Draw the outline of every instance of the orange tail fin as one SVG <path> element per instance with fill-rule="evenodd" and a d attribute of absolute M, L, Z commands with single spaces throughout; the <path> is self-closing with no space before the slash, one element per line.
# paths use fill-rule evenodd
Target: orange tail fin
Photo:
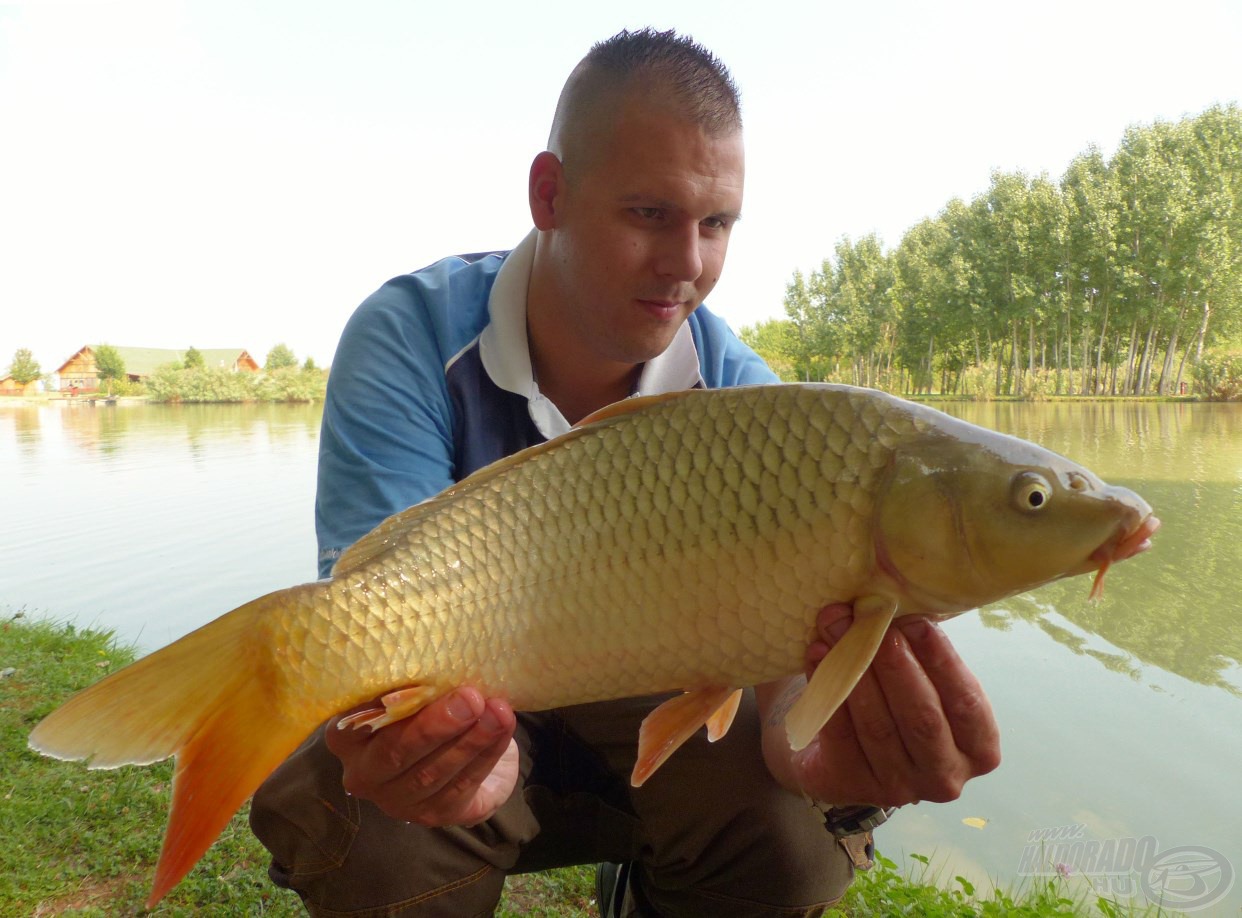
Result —
<path fill-rule="evenodd" d="M 289 593 L 316 588 L 310 584 L 257 598 L 74 696 L 39 724 L 29 737 L 31 747 L 49 756 L 72 760 L 87 759 L 89 768 L 112 768 L 127 764 L 147 764 L 176 754 L 172 807 L 148 908 L 153 906 L 191 869 L 246 799 L 323 718 L 301 706 L 285 707 L 265 623 L 279 604 L 290 601 Z"/>

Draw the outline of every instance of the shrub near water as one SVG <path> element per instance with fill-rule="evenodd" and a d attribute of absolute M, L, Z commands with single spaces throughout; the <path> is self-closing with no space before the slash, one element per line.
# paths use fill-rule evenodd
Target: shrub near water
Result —
<path fill-rule="evenodd" d="M 1213 400 L 1242 400 L 1242 350 L 1210 352 L 1205 354 L 1203 360 L 1195 366 L 1195 376 L 1197 384 Z"/>
<path fill-rule="evenodd" d="M 152 401 L 185 403 L 267 401 L 304 402 L 322 400 L 326 387 L 326 373 L 312 367 L 306 368 L 286 367 L 262 373 L 235 372 L 229 369 L 200 367 L 184 368 L 171 364 L 160 367 L 147 381 L 147 391 Z"/>

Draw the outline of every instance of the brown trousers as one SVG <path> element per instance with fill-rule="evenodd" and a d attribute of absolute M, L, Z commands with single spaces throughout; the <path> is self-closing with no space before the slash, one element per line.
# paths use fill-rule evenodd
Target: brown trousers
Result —
<path fill-rule="evenodd" d="M 816 916 L 843 895 L 854 874 L 850 859 L 824 826 L 819 810 L 775 784 L 762 761 L 754 694 L 748 691 L 729 735 L 710 745 L 701 732 L 676 752 L 642 788 L 629 787 L 639 722 L 662 698 L 629 699 L 519 715 L 518 741 L 523 755 L 519 788 L 491 820 L 472 828 L 429 829 L 391 819 L 369 803 L 343 793 L 340 766 L 317 732 L 262 785 L 252 803 L 251 828 L 272 854 L 271 875 L 276 884 L 296 890 L 313 916 L 405 916 L 459 918 L 493 914 L 507 874 L 604 861 L 636 861 L 626 904 L 631 914 L 666 916 Z"/>

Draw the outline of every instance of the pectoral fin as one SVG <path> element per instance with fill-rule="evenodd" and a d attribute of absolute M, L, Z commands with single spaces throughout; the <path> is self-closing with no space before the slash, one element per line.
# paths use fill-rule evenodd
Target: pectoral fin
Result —
<path fill-rule="evenodd" d="M 857 600 L 854 604 L 854 622 L 815 670 L 806 689 L 787 714 L 785 724 L 791 747 L 796 751 L 804 748 L 844 701 L 871 662 L 896 611 L 897 602 L 883 597 L 871 596 Z"/>
<path fill-rule="evenodd" d="M 687 692 L 662 703 L 646 717 L 640 727 L 638 743 L 638 754 L 631 780 L 632 786 L 639 787 L 688 739 L 710 719 L 709 736 L 713 741 L 724 735 L 732 721 L 740 696 L 740 690 L 734 690 L 729 687 L 711 687 Z"/>
<path fill-rule="evenodd" d="M 706 723 L 709 742 L 716 742 L 727 734 L 738 711 L 742 695 L 742 689 L 737 689 L 726 700 L 711 716 Z"/>

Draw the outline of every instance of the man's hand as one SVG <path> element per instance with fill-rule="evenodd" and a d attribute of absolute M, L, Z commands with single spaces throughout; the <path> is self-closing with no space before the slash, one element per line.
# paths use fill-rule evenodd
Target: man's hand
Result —
<path fill-rule="evenodd" d="M 800 677 L 759 687 L 765 761 L 780 782 L 819 801 L 837 805 L 866 804 L 891 807 L 925 800 L 944 802 L 958 798 L 967 780 L 994 770 L 1000 763 L 999 730 L 985 693 L 938 626 L 922 619 L 898 619 L 886 634 L 874 660 L 846 701 L 806 748 L 796 753 L 790 750 L 783 723 L 784 713 L 805 687 L 805 679 Z M 822 610 L 816 626 L 821 639 L 808 650 L 808 671 L 813 671 L 852 621 L 848 605 L 833 605 Z"/>
<path fill-rule="evenodd" d="M 335 717 L 326 729 L 326 745 L 344 764 L 343 784 L 348 793 L 373 802 L 391 818 L 427 826 L 474 825 L 491 817 L 512 794 L 518 777 L 518 749 L 513 737 L 516 726 L 515 714 L 506 701 L 485 698 L 473 688 L 461 688 L 427 706 L 414 715 L 372 733 L 368 728 L 338 730 Z"/>

